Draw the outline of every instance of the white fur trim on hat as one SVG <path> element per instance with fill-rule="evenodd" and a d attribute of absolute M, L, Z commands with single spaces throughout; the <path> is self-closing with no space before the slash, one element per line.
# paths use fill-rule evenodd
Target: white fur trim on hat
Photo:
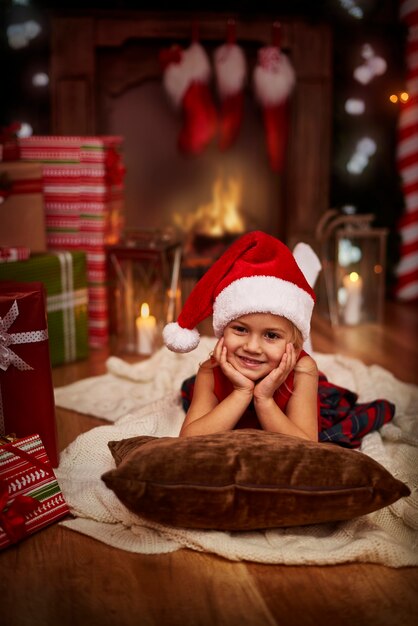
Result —
<path fill-rule="evenodd" d="M 163 339 L 166 346 L 171 350 L 175 352 L 182 353 L 190 352 L 196 348 L 200 341 L 200 335 L 197 329 L 191 329 L 183 328 L 176 322 L 171 322 L 164 327 L 163 332 Z"/>
<path fill-rule="evenodd" d="M 301 331 L 304 341 L 309 337 L 311 317 L 314 305 L 314 301 L 307 291 L 288 281 L 270 276 L 252 276 L 235 280 L 219 293 L 214 302 L 213 309 L 213 324 L 215 335 L 221 337 L 227 324 L 242 315 L 253 313 L 270 313 L 284 317 L 293 323 Z"/>

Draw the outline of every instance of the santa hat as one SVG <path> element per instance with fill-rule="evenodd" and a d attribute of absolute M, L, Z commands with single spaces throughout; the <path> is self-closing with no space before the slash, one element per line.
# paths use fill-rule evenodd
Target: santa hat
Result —
<path fill-rule="evenodd" d="M 215 336 L 220 337 L 228 323 L 243 315 L 253 313 L 270 313 L 282 316 L 290 321 L 300 330 L 304 340 L 309 337 L 311 316 L 315 300 L 315 295 L 289 248 L 276 238 L 259 231 L 253 231 L 243 236 L 232 244 L 228 249 L 209 269 L 191 292 L 176 322 L 166 325 L 163 332 L 164 344 L 174 352 L 188 352 L 196 348 L 201 337 L 195 326 L 213 314 L 213 325 Z"/>

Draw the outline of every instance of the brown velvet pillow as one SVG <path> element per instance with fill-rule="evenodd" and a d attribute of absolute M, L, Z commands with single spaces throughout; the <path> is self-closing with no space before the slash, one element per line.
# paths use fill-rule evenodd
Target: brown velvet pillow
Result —
<path fill-rule="evenodd" d="M 410 493 L 406 485 L 395 478 L 377 462 L 360 452 L 342 448 L 333 444 L 308 442 L 298 438 L 252 429 L 245 429 L 210 435 L 179 438 L 141 436 L 120 441 L 111 441 L 108 445 L 118 467 L 102 475 L 104 482 L 130 510 L 145 518 L 162 523 L 185 528 L 226 530 L 246 530 L 311 524 L 349 519 L 366 514 L 383 507 Z"/>

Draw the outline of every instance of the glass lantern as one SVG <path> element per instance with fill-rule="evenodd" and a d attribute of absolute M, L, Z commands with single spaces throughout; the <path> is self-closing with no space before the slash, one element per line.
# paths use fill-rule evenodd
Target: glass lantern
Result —
<path fill-rule="evenodd" d="M 323 270 L 323 277 L 329 314 L 332 325 L 356 325 L 364 323 L 376 323 L 382 321 L 385 293 L 385 270 L 386 248 L 388 230 L 384 228 L 376 228 L 371 225 L 374 218 L 372 214 L 358 215 L 344 215 L 335 210 L 330 210 L 324 214 L 317 227 L 316 237 L 320 245 L 320 253 Z"/>
<path fill-rule="evenodd" d="M 126 235 L 123 241 L 115 245 L 108 246 L 106 250 L 108 283 L 109 321 L 111 339 L 117 351 L 148 355 L 162 345 L 162 330 L 165 324 L 176 320 L 181 308 L 180 271 L 182 250 L 181 243 L 162 232 L 143 232 L 135 231 Z"/>

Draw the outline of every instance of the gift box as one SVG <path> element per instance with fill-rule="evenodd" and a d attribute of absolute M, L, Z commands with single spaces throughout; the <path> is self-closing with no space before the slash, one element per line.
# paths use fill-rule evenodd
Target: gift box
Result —
<path fill-rule="evenodd" d="M 89 346 L 100 347 L 108 342 L 108 312 L 107 308 L 105 246 L 117 242 L 122 231 L 124 204 L 123 198 L 125 170 L 121 153 L 122 138 L 109 136 L 97 137 L 34 136 L 19 139 L 22 160 L 43 163 L 44 190 L 48 247 L 52 249 L 81 249 L 86 251 L 89 300 Z"/>
<path fill-rule="evenodd" d="M 104 163 L 69 163 L 65 164 L 57 163 L 44 163 L 43 168 L 44 194 L 48 244 L 50 248 L 64 247 L 100 246 L 117 241 L 120 235 L 123 223 L 123 187 L 122 183 L 114 184 L 111 179 Z"/>
<path fill-rule="evenodd" d="M 13 262 L 21 260 L 27 260 L 30 256 L 30 249 L 26 247 L 14 247 L 10 248 L 6 247 L 0 247 L 0 263 L 4 263 Z"/>
<path fill-rule="evenodd" d="M 67 515 L 69 511 L 40 437 L 36 434 L 15 440 L 0 442 L 0 550 L 21 540 Z"/>
<path fill-rule="evenodd" d="M 42 167 L 37 163 L 8 162 L 0 164 L 0 246 L 9 247 L 26 247 L 35 252 L 44 252 L 47 248 L 45 211 L 43 193 Z"/>
<path fill-rule="evenodd" d="M 0 281 L 0 434 L 13 433 L 19 438 L 25 437 L 34 432 L 38 433 L 42 440 L 49 458 L 55 468 L 58 464 L 54 395 L 49 351 L 46 312 L 45 292 L 42 282 L 22 283 L 10 281 Z"/>
<path fill-rule="evenodd" d="M 28 260 L 0 266 L 0 280 L 11 280 L 23 282 L 39 281 L 44 284 L 47 295 L 47 314 L 51 365 L 54 366 L 86 358 L 89 352 L 88 341 L 88 300 L 86 262 L 86 253 L 79 251 L 57 251 L 44 254 L 32 255 Z"/>

